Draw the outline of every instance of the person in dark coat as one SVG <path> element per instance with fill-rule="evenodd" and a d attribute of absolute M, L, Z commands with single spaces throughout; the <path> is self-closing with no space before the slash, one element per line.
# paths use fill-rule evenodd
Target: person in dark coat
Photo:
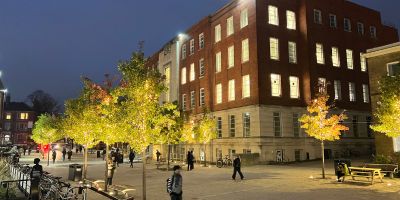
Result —
<path fill-rule="evenodd" d="M 232 178 L 234 181 L 236 177 L 236 173 L 240 173 L 239 174 L 241 178 L 242 181 L 244 178 L 244 177 L 241 171 L 241 160 L 239 156 L 236 156 L 236 157 L 233 162 L 233 166 L 234 170 L 232 177 Z"/>
<path fill-rule="evenodd" d="M 133 168 L 133 163 L 135 156 L 135 154 L 132 150 L 129 155 L 130 167 Z"/>
<path fill-rule="evenodd" d="M 195 158 L 192 150 L 190 153 L 190 162 L 191 160 L 190 165 L 190 170 L 193 170 L 194 168 L 194 160 Z"/>
<path fill-rule="evenodd" d="M 187 156 L 187 171 L 190 171 L 191 169 L 191 153 L 192 152 L 188 151 Z"/>
<path fill-rule="evenodd" d="M 71 160 L 72 152 L 71 148 L 67 153 L 68 159 L 70 162 Z"/>
<path fill-rule="evenodd" d="M 64 162 L 65 160 L 65 159 L 67 152 L 65 148 L 63 148 L 62 153 L 62 158 Z"/>
<path fill-rule="evenodd" d="M 53 165 L 55 162 L 57 154 L 55 150 L 52 151 L 52 155 Z"/>
<path fill-rule="evenodd" d="M 183 179 L 180 170 L 181 169 L 180 166 L 174 166 L 173 169 L 173 175 L 167 181 L 167 192 L 169 193 L 171 200 L 182 200 L 182 191 Z"/>
<path fill-rule="evenodd" d="M 157 162 L 161 161 L 160 160 L 161 153 L 157 150 L 156 149 L 156 154 Z"/>
<path fill-rule="evenodd" d="M 106 153 L 106 149 L 103 149 L 102 154 L 103 161 L 104 160 L 105 160 Z"/>
<path fill-rule="evenodd" d="M 41 177 L 43 173 L 43 167 L 39 164 L 40 160 L 39 158 L 35 158 L 34 160 L 34 164 L 35 164 L 32 168 L 31 173 L 30 171 L 31 183 L 31 200 L 39 200 L 39 195 L 38 193 L 40 192 L 39 188 L 39 184 Z"/>

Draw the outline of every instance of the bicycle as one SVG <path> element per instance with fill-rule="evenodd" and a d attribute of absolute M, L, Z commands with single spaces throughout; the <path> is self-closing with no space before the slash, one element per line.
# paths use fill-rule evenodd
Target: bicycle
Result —
<path fill-rule="evenodd" d="M 227 167 L 231 167 L 232 165 L 232 161 L 227 154 L 224 159 L 220 158 L 217 161 L 216 165 L 218 168 Z"/>

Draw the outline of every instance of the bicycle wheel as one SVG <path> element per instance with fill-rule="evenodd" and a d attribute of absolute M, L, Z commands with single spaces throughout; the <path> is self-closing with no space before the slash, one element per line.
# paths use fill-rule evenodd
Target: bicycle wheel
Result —
<path fill-rule="evenodd" d="M 231 159 L 227 159 L 226 163 L 228 167 L 231 167 L 232 165 L 232 160 Z"/>
<path fill-rule="evenodd" d="M 218 160 L 216 164 L 217 167 L 220 168 L 223 166 L 223 162 L 220 160 Z"/>

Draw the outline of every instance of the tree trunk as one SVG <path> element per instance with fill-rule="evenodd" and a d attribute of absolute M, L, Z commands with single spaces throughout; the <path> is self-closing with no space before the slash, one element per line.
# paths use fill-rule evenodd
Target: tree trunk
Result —
<path fill-rule="evenodd" d="M 146 150 L 143 150 L 142 163 L 143 163 L 142 172 L 142 199 L 145 200 L 146 200 Z"/>
<path fill-rule="evenodd" d="M 84 157 L 84 166 L 83 177 L 85 180 L 87 176 L 88 160 L 88 146 L 86 143 L 86 147 L 84 149 L 84 154 L 85 152 Z"/>
<path fill-rule="evenodd" d="M 325 165 L 324 150 L 324 141 L 321 141 L 321 149 L 322 163 L 322 178 L 325 179 Z"/>
<path fill-rule="evenodd" d="M 109 160 L 108 151 L 109 151 L 108 149 L 109 147 L 107 143 L 106 144 L 106 152 L 105 156 L 106 156 L 105 162 L 106 160 L 105 165 L 105 176 L 104 191 L 108 192 L 107 191 L 108 181 L 108 164 Z"/>
<path fill-rule="evenodd" d="M 171 148 L 169 142 L 168 145 L 168 153 L 167 160 L 168 158 L 167 165 L 167 171 L 169 171 L 170 167 L 170 160 Z"/>

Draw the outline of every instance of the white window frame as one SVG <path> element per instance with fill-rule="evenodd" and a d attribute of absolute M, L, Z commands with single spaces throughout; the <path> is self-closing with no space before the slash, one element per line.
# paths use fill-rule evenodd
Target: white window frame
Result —
<path fill-rule="evenodd" d="M 228 85 L 228 101 L 234 101 L 235 99 L 235 81 L 236 80 L 233 79 L 229 80 Z"/>
<path fill-rule="evenodd" d="M 234 49 L 234 45 L 232 45 L 228 47 L 228 69 L 234 67 L 235 63 L 234 60 L 235 62 L 235 56 L 234 56 L 235 54 Z"/>
<path fill-rule="evenodd" d="M 182 110 L 185 111 L 186 109 L 186 103 L 187 97 L 186 99 L 186 94 L 183 94 L 182 97 Z"/>
<path fill-rule="evenodd" d="M 392 70 L 391 66 L 394 65 L 400 64 L 400 61 L 395 61 L 397 62 L 391 62 L 386 64 L 387 72 L 387 76 L 395 76 L 400 74 L 393 74 L 393 70 Z"/>
<path fill-rule="evenodd" d="M 204 33 L 200 33 L 202 34 L 199 34 L 199 49 L 203 49 L 205 46 L 205 42 Z"/>
<path fill-rule="evenodd" d="M 346 49 L 346 58 L 347 68 L 353 70 L 354 68 L 354 59 L 353 50 L 349 49 Z"/>
<path fill-rule="evenodd" d="M 365 57 L 364 57 L 362 53 L 360 53 L 360 67 L 362 72 L 367 72 L 367 61 Z"/>
<path fill-rule="evenodd" d="M 330 14 L 329 17 L 330 23 L 330 27 L 333 28 L 337 28 L 337 19 L 336 15 L 332 14 Z"/>
<path fill-rule="evenodd" d="M 215 61 L 216 63 L 215 62 L 216 73 L 217 73 L 221 72 L 222 68 L 221 62 L 222 62 L 221 52 L 217 52 L 219 53 L 216 53 L 215 58 L 216 59 Z"/>
<path fill-rule="evenodd" d="M 251 116 L 249 112 L 246 112 L 242 114 L 243 130 L 243 137 L 250 137 L 251 135 Z"/>
<path fill-rule="evenodd" d="M 365 34 L 364 25 L 362 22 L 357 22 L 357 31 L 360 35 L 364 35 Z"/>
<path fill-rule="evenodd" d="M 240 18 L 240 27 L 241 29 L 247 26 L 248 26 L 248 9 L 246 8 L 242 10 L 241 9 Z"/>
<path fill-rule="evenodd" d="M 195 65 L 196 64 L 192 63 L 190 65 L 190 82 L 194 81 L 196 77 L 195 72 Z"/>
<path fill-rule="evenodd" d="M 216 85 L 216 96 L 215 94 L 216 98 L 216 104 L 221 104 L 222 102 L 222 84 L 220 83 Z"/>
<path fill-rule="evenodd" d="M 251 88 L 250 75 L 245 75 L 243 76 L 242 77 L 242 98 L 249 98 L 251 95 Z"/>
<path fill-rule="evenodd" d="M 270 50 L 270 59 L 273 60 L 278 60 L 280 59 L 279 44 L 279 39 L 271 37 L 269 38 Z"/>
<path fill-rule="evenodd" d="M 222 38 L 221 37 L 221 25 L 219 24 L 217 25 L 216 25 L 214 29 L 215 33 L 215 43 L 216 43 L 220 42 Z"/>
<path fill-rule="evenodd" d="M 349 82 L 349 101 L 352 102 L 356 102 L 357 98 L 356 100 L 356 87 L 354 82 Z"/>
<path fill-rule="evenodd" d="M 299 79 L 299 78 L 295 76 L 289 76 L 290 92 L 290 98 L 293 99 L 299 99 L 300 97 Z"/>
<path fill-rule="evenodd" d="M 316 43 L 316 60 L 317 64 L 325 64 L 324 51 L 323 44 L 319 43 Z"/>
<path fill-rule="evenodd" d="M 190 108 L 193 109 L 196 107 L 195 91 L 191 91 L 190 96 Z"/>
<path fill-rule="evenodd" d="M 339 48 L 337 47 L 332 47 L 331 50 L 332 61 L 332 65 L 335 67 L 340 67 L 340 57 Z"/>
<path fill-rule="evenodd" d="M 294 11 L 288 10 L 286 11 L 287 25 L 287 29 L 292 30 L 296 30 L 296 25 L 297 27 L 296 20 L 296 13 Z"/>
<path fill-rule="evenodd" d="M 334 80 L 334 99 L 337 100 L 342 100 L 341 84 L 341 81 L 339 80 Z"/>
<path fill-rule="evenodd" d="M 200 78 L 204 77 L 205 73 L 205 65 L 204 58 L 201 58 L 199 61 L 199 78 Z"/>
<path fill-rule="evenodd" d="M 377 38 L 377 30 L 375 26 L 370 26 L 370 37 L 373 38 Z"/>
<path fill-rule="evenodd" d="M 279 26 L 279 15 L 278 8 L 276 6 L 270 5 L 268 7 L 268 22 L 270 25 L 274 25 Z"/>
<path fill-rule="evenodd" d="M 181 85 L 183 85 L 187 83 L 187 79 L 186 75 L 187 77 L 186 67 L 183 67 L 181 71 Z"/>
<path fill-rule="evenodd" d="M 322 24 L 322 14 L 321 10 L 315 9 L 313 11 L 314 23 L 318 24 Z M 318 19 L 317 17 L 318 15 Z"/>
<path fill-rule="evenodd" d="M 362 86 L 363 94 L 363 102 L 366 103 L 370 103 L 369 86 L 367 84 L 363 84 Z"/>
<path fill-rule="evenodd" d="M 234 34 L 234 25 L 233 16 L 232 16 L 228 18 L 227 19 L 227 36 L 231 36 L 230 35 Z"/>
<path fill-rule="evenodd" d="M 289 59 L 289 63 L 296 64 L 297 62 L 297 44 L 295 42 L 289 41 L 288 44 L 288 51 Z"/>
<path fill-rule="evenodd" d="M 344 18 L 343 24 L 344 23 L 343 25 L 344 31 L 348 32 L 352 32 L 352 28 L 351 21 L 349 18 Z"/>
<path fill-rule="evenodd" d="M 204 88 L 200 88 L 199 93 L 199 106 L 201 107 L 205 105 L 205 90 Z"/>
<path fill-rule="evenodd" d="M 247 38 L 243 40 L 242 41 L 242 63 L 248 62 L 250 58 L 249 57 L 249 39 Z"/>
<path fill-rule="evenodd" d="M 187 54 L 186 56 L 187 52 L 187 48 L 186 44 L 183 44 L 182 47 L 182 60 L 186 58 Z"/>
<path fill-rule="evenodd" d="M 327 82 L 326 78 L 320 77 L 318 79 L 318 89 L 320 93 L 325 93 L 327 88 Z"/>
<path fill-rule="evenodd" d="M 281 76 L 280 74 L 276 74 L 272 73 L 271 75 L 270 73 L 271 85 L 271 96 L 274 97 L 281 97 L 282 95 L 281 80 Z"/>
<path fill-rule="evenodd" d="M 195 50 L 195 41 L 196 40 L 192 39 L 190 41 L 190 55 L 193 55 Z"/>

